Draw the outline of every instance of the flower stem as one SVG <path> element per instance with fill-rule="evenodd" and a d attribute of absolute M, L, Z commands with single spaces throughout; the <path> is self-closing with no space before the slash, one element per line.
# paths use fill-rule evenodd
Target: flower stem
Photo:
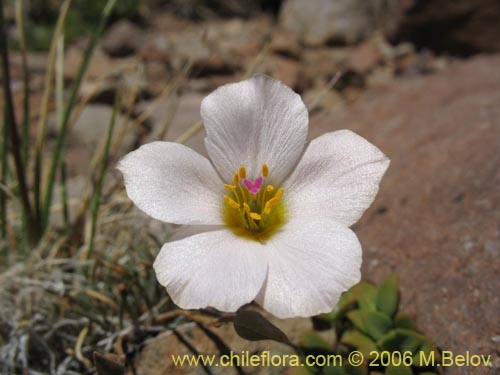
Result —
<path fill-rule="evenodd" d="M 20 198 L 23 209 L 23 214 L 26 220 L 28 235 L 32 244 L 36 243 L 40 236 L 40 223 L 35 220 L 29 198 L 25 175 L 25 170 L 21 152 L 21 144 L 18 132 L 15 116 L 10 81 L 10 71 L 8 55 L 8 46 L 4 16 L 3 3 L 0 6 L 0 51 L 2 58 L 2 79 L 4 95 L 4 101 L 6 125 L 9 133 L 11 145 L 11 151 L 13 156 L 16 175 L 19 188 Z"/>
<path fill-rule="evenodd" d="M 56 142 L 52 158 L 52 162 L 49 171 L 49 175 L 45 192 L 42 211 L 42 225 L 44 229 L 47 227 L 49 218 L 56 172 L 59 166 L 63 154 L 64 146 L 72 112 L 76 102 L 81 82 L 86 71 L 98 39 L 105 27 L 112 10 L 117 0 L 108 0 L 101 15 L 100 22 L 91 38 L 90 42 L 86 50 L 77 75 L 73 82 L 60 130 Z"/>

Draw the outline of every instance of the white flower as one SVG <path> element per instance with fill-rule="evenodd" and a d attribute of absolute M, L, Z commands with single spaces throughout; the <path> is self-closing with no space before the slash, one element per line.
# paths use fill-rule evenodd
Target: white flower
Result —
<path fill-rule="evenodd" d="M 154 264 L 157 277 L 176 304 L 185 309 L 196 309 L 210 306 L 222 311 L 235 311 L 241 306 L 254 300 L 269 312 L 280 318 L 314 315 L 331 311 L 343 292 L 360 280 L 361 246 L 355 234 L 348 228 L 358 220 L 377 194 L 379 183 L 389 164 L 389 160 L 379 149 L 351 131 L 343 130 L 322 135 L 306 145 L 308 113 L 300 97 L 287 86 L 264 75 L 257 75 L 250 79 L 220 87 L 204 99 L 201 106 L 201 114 L 207 134 L 205 141 L 210 160 L 181 144 L 166 142 L 149 143 L 130 153 L 118 165 L 123 173 L 128 196 L 142 211 L 159 220 L 170 223 L 190 225 L 190 236 L 164 244 Z"/>

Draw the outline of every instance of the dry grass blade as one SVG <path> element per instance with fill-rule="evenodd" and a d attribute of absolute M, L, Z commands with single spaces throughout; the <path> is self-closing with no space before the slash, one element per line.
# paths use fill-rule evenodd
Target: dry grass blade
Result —
<path fill-rule="evenodd" d="M 92 364 L 88 359 L 84 357 L 82 351 L 83 343 L 87 335 L 89 330 L 88 326 L 87 326 L 83 328 L 78 336 L 77 341 L 75 345 L 75 354 L 77 359 L 83 363 L 87 368 L 91 368 Z"/>
<path fill-rule="evenodd" d="M 69 296 L 75 296 L 80 293 L 84 294 L 91 298 L 95 299 L 111 307 L 118 312 L 119 308 L 118 304 L 108 297 L 103 294 L 98 292 L 94 290 L 86 289 L 83 290 L 77 291 L 72 291 Z"/>
<path fill-rule="evenodd" d="M 118 0 L 108 0 L 101 15 L 98 26 L 92 36 L 84 55 L 76 77 L 72 85 L 70 95 L 66 107 L 60 130 L 57 137 L 53 153 L 46 187 L 44 197 L 42 213 L 42 228 L 47 228 L 49 217 L 56 172 L 59 166 L 62 156 L 67 134 L 69 122 L 76 102 L 81 82 L 86 71 L 98 39 L 103 31 L 112 10 Z"/>
<path fill-rule="evenodd" d="M 21 202 L 23 210 L 23 218 L 26 225 L 29 238 L 32 243 L 37 241 L 39 234 L 39 226 L 33 215 L 32 206 L 29 198 L 27 182 L 25 172 L 24 163 L 21 152 L 21 143 L 18 132 L 12 93 L 8 44 L 7 31 L 4 14 L 4 5 L 2 1 L 0 5 L 0 45 L 2 76 L 3 95 L 4 107 L 4 117 L 5 125 L 8 129 L 6 133 L 10 139 L 10 151 L 13 157 L 16 176 L 19 189 L 19 198 Z M 8 152 L 6 148 L 3 152 Z"/>
<path fill-rule="evenodd" d="M 22 137 L 22 154 L 24 162 L 27 163 L 29 156 L 29 136 L 30 138 L 29 129 L 30 120 L 29 113 L 30 113 L 29 106 L 29 101 L 30 87 L 29 89 L 30 73 L 28 67 L 26 50 L 24 26 L 23 11 L 23 0 L 18 0 L 15 4 L 15 13 L 17 29 L 19 37 L 19 46 L 21 54 L 23 77 L 23 111 L 22 130 L 23 128 Z"/>
<path fill-rule="evenodd" d="M 60 9 L 59 16 L 54 31 L 54 35 L 51 44 L 48 56 L 47 70 L 45 76 L 44 87 L 45 87 L 40 108 L 39 122 L 37 128 L 37 133 L 35 143 L 34 176 L 34 195 L 35 209 L 39 218 L 41 215 L 41 197 L 42 191 L 40 191 L 42 172 L 42 153 L 44 145 L 49 108 L 50 98 L 52 94 L 55 66 L 57 47 L 58 40 L 63 32 L 66 19 L 72 0 L 65 0 Z"/>

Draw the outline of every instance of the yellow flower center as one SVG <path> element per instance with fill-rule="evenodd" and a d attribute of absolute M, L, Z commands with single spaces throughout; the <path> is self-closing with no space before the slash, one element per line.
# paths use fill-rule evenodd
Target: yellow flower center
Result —
<path fill-rule="evenodd" d="M 270 238 L 285 222 L 285 205 L 282 198 L 284 193 L 284 188 L 276 189 L 272 184 L 265 185 L 265 178 L 268 177 L 269 171 L 267 164 L 262 164 L 262 175 L 252 181 L 246 178 L 246 170 L 244 166 L 240 167 L 239 171 L 234 174 L 233 179 L 233 183 L 224 185 L 228 193 L 224 195 L 223 210 L 223 215 L 225 223 L 234 233 L 240 236 L 253 239 L 260 242 L 263 242 Z"/>

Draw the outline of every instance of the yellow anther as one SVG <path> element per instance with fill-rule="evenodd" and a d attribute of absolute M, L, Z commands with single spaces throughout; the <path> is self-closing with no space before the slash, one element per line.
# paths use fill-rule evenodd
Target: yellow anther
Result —
<path fill-rule="evenodd" d="M 249 215 L 252 219 L 257 220 L 261 220 L 261 215 L 260 215 L 256 213 L 253 212 Z"/>
<path fill-rule="evenodd" d="M 274 186 L 273 185 L 269 185 L 266 187 L 266 191 L 268 192 L 272 192 L 274 190 Z"/>
<path fill-rule="evenodd" d="M 224 186 L 227 190 L 232 191 L 234 191 L 236 188 L 236 186 L 228 184 L 224 184 Z"/>
<path fill-rule="evenodd" d="M 263 164 L 262 167 L 262 173 L 263 177 L 267 177 L 269 172 L 268 166 L 267 164 Z"/>
<path fill-rule="evenodd" d="M 277 200 L 281 199 L 282 196 L 284 192 L 284 190 L 285 189 L 281 188 L 276 192 L 275 198 L 277 198 Z"/>
<path fill-rule="evenodd" d="M 239 171 L 239 177 L 242 179 L 246 178 L 246 170 L 244 166 L 240 166 Z"/>
<path fill-rule="evenodd" d="M 233 181 L 235 185 L 238 185 L 239 181 L 239 177 L 238 173 L 235 173 L 233 176 Z"/>
<path fill-rule="evenodd" d="M 276 205 L 279 201 L 280 200 L 276 197 L 273 198 L 266 202 L 263 213 L 264 212 L 266 215 L 270 214 L 272 207 Z"/>
<path fill-rule="evenodd" d="M 235 201 L 227 195 L 224 195 L 224 199 L 227 204 L 233 208 L 238 209 L 240 209 L 240 205 Z"/>
<path fill-rule="evenodd" d="M 247 203 L 243 203 L 243 207 L 245 211 L 249 216 L 251 212 L 249 205 Z"/>

